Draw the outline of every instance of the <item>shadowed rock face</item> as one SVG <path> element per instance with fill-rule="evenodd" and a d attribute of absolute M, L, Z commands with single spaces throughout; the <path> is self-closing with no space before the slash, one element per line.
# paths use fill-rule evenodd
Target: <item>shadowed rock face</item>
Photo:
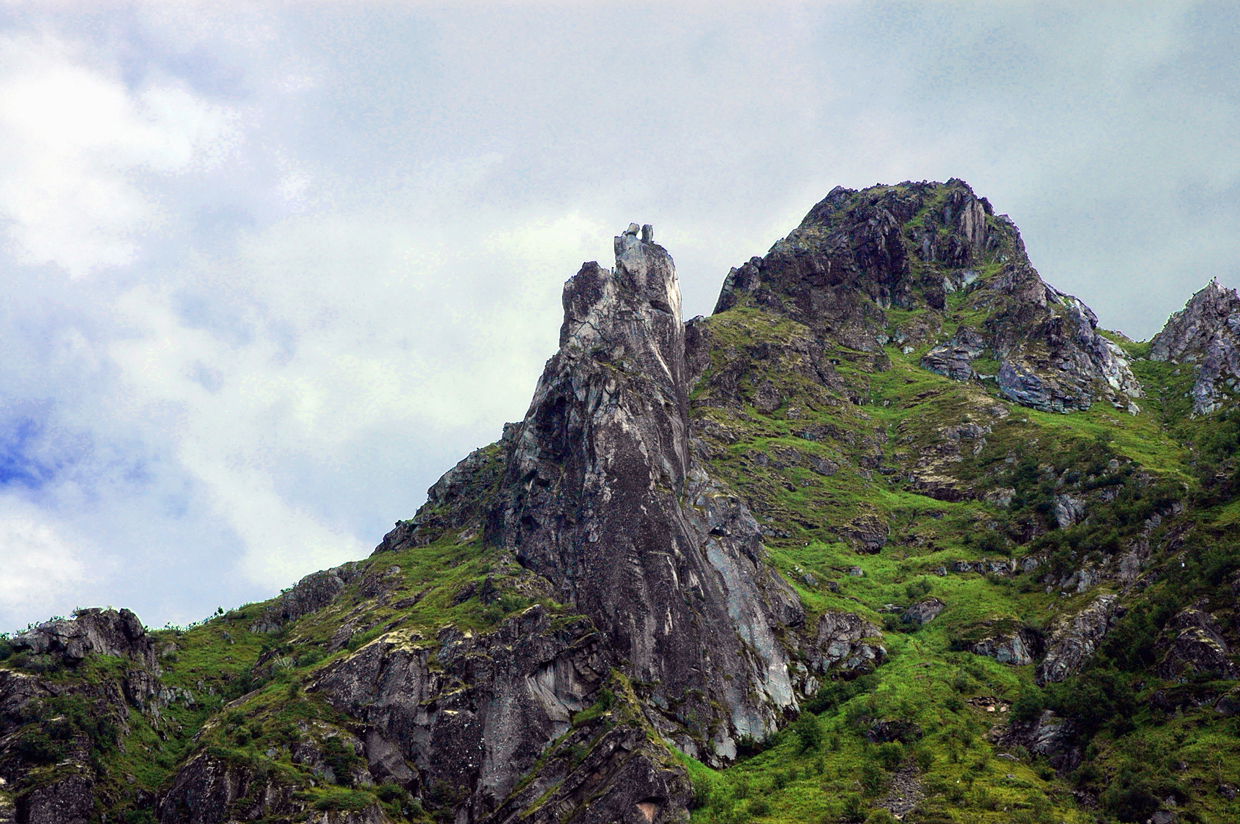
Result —
<path fill-rule="evenodd" d="M 554 627 L 542 608 L 533 607 L 492 634 L 477 637 L 446 629 L 433 643 L 421 638 L 387 638 L 371 644 L 327 670 L 310 686 L 311 692 L 323 696 L 335 708 L 363 722 L 367 731 L 363 745 L 370 771 L 377 780 L 408 784 L 415 778 L 420 795 L 434 789 L 463 799 L 471 821 L 481 819 L 504 800 L 521 776 L 533 766 L 546 743 L 569 731 L 571 716 L 592 704 L 611 663 L 597 633 L 585 620 Z"/>
<path fill-rule="evenodd" d="M 689 429 L 684 328 L 673 261 L 663 248 L 627 232 L 615 239 L 615 271 L 588 262 L 566 285 L 559 351 L 547 364 L 526 417 L 514 435 L 501 500 L 491 517 L 489 539 L 512 550 L 522 564 L 551 580 L 561 598 L 573 603 L 599 626 L 616 658 L 634 680 L 650 684 L 648 699 L 668 721 L 687 726 L 690 736 L 725 758 L 734 756 L 736 736 L 762 737 L 774 729 L 782 711 L 796 707 L 789 654 L 774 629 L 803 622 L 800 605 L 789 587 L 763 564 L 759 529 L 745 506 L 718 488 L 692 456 Z"/>
<path fill-rule="evenodd" d="M 1240 297 L 1235 290 L 1224 288 L 1214 279 L 1210 284 L 1193 296 L 1183 310 L 1172 315 L 1162 331 L 1152 339 L 1150 356 L 1153 360 L 1199 364 L 1196 379 L 1191 392 L 1194 414 L 1207 414 L 1219 408 L 1226 399 L 1240 391 Z"/>
<path fill-rule="evenodd" d="M 1098 644 L 1110 628 L 1116 616 L 1118 605 L 1118 597 L 1112 594 L 1103 594 L 1078 613 L 1061 618 L 1053 628 L 1044 660 L 1038 665 L 1037 678 L 1039 683 L 1059 682 L 1080 671 L 1096 651 Z"/>
<path fill-rule="evenodd" d="M 730 272 L 715 309 L 717 313 L 747 302 L 787 314 L 851 349 L 878 352 L 887 342 L 913 346 L 935 337 L 943 317 L 932 314 L 933 322 L 893 338 L 888 333 L 891 309 L 929 309 L 933 313 L 944 313 L 949 295 L 962 292 L 985 319 L 979 330 L 962 325 L 953 338 L 934 346 L 923 359 L 923 366 L 959 381 L 979 378 L 972 362 L 987 355 L 1001 364 L 996 377 L 1000 392 L 1012 401 L 1039 409 L 1062 412 L 1086 408 L 1103 399 L 1125 409 L 1142 393 L 1121 350 L 1097 332 L 1097 317 L 1082 302 L 1045 284 L 1030 264 L 1016 226 L 958 179 L 945 183 L 908 183 L 856 191 L 838 187 L 816 206 L 789 236 L 775 244 L 764 258 L 755 258 Z"/>

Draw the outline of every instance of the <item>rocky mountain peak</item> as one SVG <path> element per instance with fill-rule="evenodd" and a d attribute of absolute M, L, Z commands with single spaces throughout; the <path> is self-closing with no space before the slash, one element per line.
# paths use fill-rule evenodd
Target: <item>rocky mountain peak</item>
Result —
<path fill-rule="evenodd" d="M 1240 294 L 1221 285 L 1216 278 L 1189 299 L 1184 309 L 1172 315 L 1161 332 L 1152 339 L 1150 357 L 1154 360 L 1198 365 L 1196 379 L 1191 394 L 1195 414 L 1206 414 L 1220 408 L 1226 399 L 1240 390 Z"/>
<path fill-rule="evenodd" d="M 996 379 L 1000 393 L 1019 404 L 1052 411 L 1083 410 L 1099 399 L 1127 409 L 1141 392 L 1122 350 L 1099 334 L 1096 315 L 1079 300 L 1046 284 L 1030 263 L 1017 227 L 960 179 L 944 183 L 912 182 L 854 190 L 837 187 L 808 213 L 799 226 L 761 258 L 756 257 L 728 273 L 715 312 L 748 305 L 790 316 L 834 343 L 856 350 L 878 353 L 893 343 L 909 352 L 928 346 L 923 366 L 958 380 Z M 988 372 L 974 368 L 978 360 L 993 363 Z"/>
<path fill-rule="evenodd" d="M 976 196 L 967 184 L 954 178 L 945 184 L 921 182 L 856 190 L 837 187 L 813 207 L 794 231 L 773 246 L 765 258 L 754 258 L 728 275 L 715 309 L 718 313 L 746 301 L 779 309 L 814 327 L 828 329 L 845 344 L 868 351 L 877 347 L 874 327 L 883 325 L 883 309 L 946 309 L 946 295 L 975 281 L 980 274 L 970 267 L 1007 249 L 1024 251 L 1013 224 L 995 216 L 989 202 Z"/>

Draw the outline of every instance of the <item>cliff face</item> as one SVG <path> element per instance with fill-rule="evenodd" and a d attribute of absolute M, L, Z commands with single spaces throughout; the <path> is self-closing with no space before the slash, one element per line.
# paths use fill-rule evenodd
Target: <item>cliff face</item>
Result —
<path fill-rule="evenodd" d="M 674 263 L 646 226 L 616 236 L 614 269 L 587 262 L 564 286 L 564 324 L 525 417 L 444 474 L 414 517 L 396 524 L 370 558 L 311 575 L 269 602 L 241 607 L 185 630 L 146 631 L 131 612 L 89 610 L 0 641 L 0 822 L 215 824 L 248 821 L 328 824 L 613 822 L 860 821 L 889 812 L 915 822 L 1028 820 L 1233 821 L 1240 811 L 1240 742 L 1237 736 L 1240 551 L 1234 509 L 1240 488 L 1240 428 L 1230 407 L 1240 298 L 1212 283 L 1151 344 L 1151 360 L 1132 358 L 1100 333 L 1090 309 L 1040 280 L 1012 223 L 960 181 L 833 190 L 790 235 L 728 275 L 714 315 L 683 322 Z M 1188 369 L 1196 418 L 1175 418 L 1181 403 Z"/>
<path fill-rule="evenodd" d="M 631 678 L 651 685 L 648 699 L 662 726 L 696 754 L 735 757 L 738 737 L 763 738 L 775 729 L 784 711 L 796 709 L 796 688 L 789 674 L 793 651 L 775 633 L 802 626 L 805 617 L 794 593 L 765 562 L 758 527 L 746 507 L 712 480 L 705 467 L 692 456 L 684 329 L 674 265 L 666 250 L 629 232 L 617 237 L 615 271 L 590 263 L 565 285 L 560 350 L 547 364 L 524 422 L 517 429 L 489 538 L 511 549 L 522 564 L 551 581 L 558 596 L 590 616 Z"/>

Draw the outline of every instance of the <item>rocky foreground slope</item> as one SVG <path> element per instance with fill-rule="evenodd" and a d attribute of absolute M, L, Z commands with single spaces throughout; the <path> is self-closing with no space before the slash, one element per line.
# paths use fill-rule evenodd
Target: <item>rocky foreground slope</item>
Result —
<path fill-rule="evenodd" d="M 832 191 L 788 237 L 727 275 L 714 315 L 683 321 L 672 257 L 636 224 L 617 237 L 614 269 L 588 262 L 565 286 L 559 350 L 547 364 L 525 418 L 447 472 L 412 519 L 398 523 L 370 558 L 309 576 L 273 600 L 224 613 L 190 629 L 149 632 L 127 611 L 88 610 L 0 641 L 0 823 L 89 822 L 568 822 L 781 821 L 1047 822 L 1240 820 L 1240 694 L 1235 646 L 1240 638 L 1240 415 L 1234 403 L 1240 297 L 1212 282 L 1148 345 L 1103 331 L 1087 306 L 1041 281 L 1013 224 L 959 180 Z"/>

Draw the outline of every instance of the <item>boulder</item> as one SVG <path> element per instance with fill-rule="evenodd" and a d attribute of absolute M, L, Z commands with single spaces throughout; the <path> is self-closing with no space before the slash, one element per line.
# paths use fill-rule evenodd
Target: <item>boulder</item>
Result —
<path fill-rule="evenodd" d="M 928 623 L 938 616 L 946 607 L 945 602 L 935 597 L 929 597 L 909 606 L 901 616 L 904 621 L 922 626 Z"/>
<path fill-rule="evenodd" d="M 834 669 L 851 676 L 871 671 L 886 660 L 886 651 L 881 643 L 882 633 L 879 627 L 855 614 L 841 611 L 828 611 L 820 617 L 808 661 L 815 672 L 824 673 Z"/>
<path fill-rule="evenodd" d="M 1025 628 L 1010 632 L 998 632 L 972 644 L 970 650 L 976 654 L 991 657 L 1001 663 L 1019 666 L 1032 664 L 1036 658 L 1041 639 L 1032 631 Z"/>

